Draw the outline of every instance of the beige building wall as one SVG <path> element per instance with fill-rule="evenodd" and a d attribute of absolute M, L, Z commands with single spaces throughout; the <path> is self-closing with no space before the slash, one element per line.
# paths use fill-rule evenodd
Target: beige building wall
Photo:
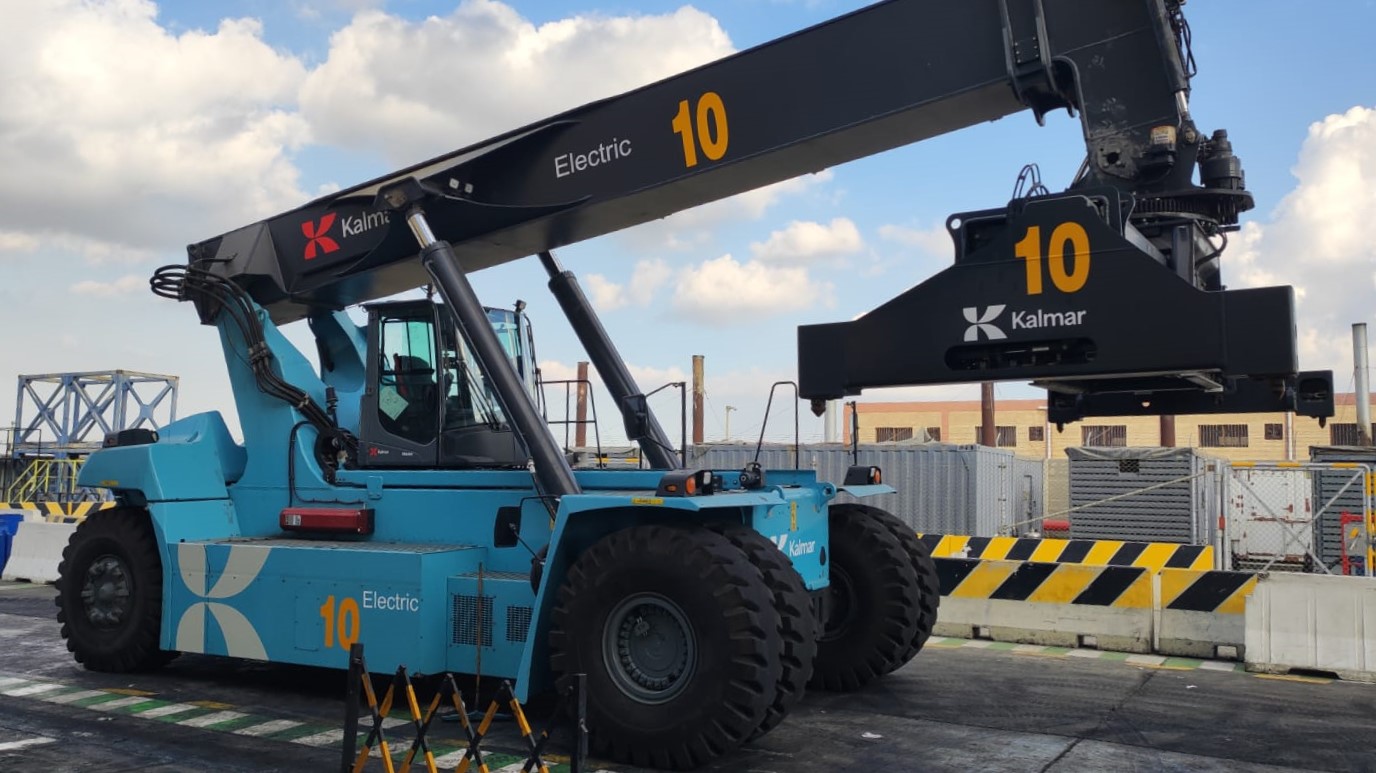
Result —
<path fill-rule="evenodd" d="M 1335 395 L 1336 413 L 1325 428 L 1315 419 L 1284 414 L 1219 414 L 1176 417 L 1175 446 L 1197 448 L 1204 453 L 1232 460 L 1280 461 L 1308 459 L 1310 445 L 1332 445 L 1334 424 L 1355 425 L 1356 408 L 1352 393 Z M 1032 458 L 1065 459 L 1065 448 L 1092 445 L 1161 446 L 1159 417 L 1103 417 L 1067 424 L 1061 432 L 1046 422 L 1045 401 L 1038 399 L 1011 399 L 997 402 L 995 423 L 999 428 L 1000 444 L 1020 456 Z M 858 403 L 860 442 L 913 439 L 918 442 L 927 439 L 958 444 L 977 444 L 981 415 L 979 401 Z M 851 421 L 848 406 L 843 426 L 848 443 Z"/>

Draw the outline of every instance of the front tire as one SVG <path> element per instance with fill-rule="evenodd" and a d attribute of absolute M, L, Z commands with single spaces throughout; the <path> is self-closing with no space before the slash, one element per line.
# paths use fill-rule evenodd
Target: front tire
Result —
<path fill-rule="evenodd" d="M 885 527 L 899 542 L 908 556 L 915 573 L 919 591 L 919 603 L 917 609 L 917 630 L 907 649 L 892 666 L 891 671 L 896 670 L 910 661 L 922 648 L 930 637 L 937 620 L 940 601 L 940 582 L 936 567 L 928 548 L 917 536 L 914 529 L 893 514 L 881 509 L 857 503 L 848 503 L 839 506 L 853 509 L 875 520 Z"/>
<path fill-rule="evenodd" d="M 829 516 L 830 570 L 827 617 L 819 643 L 811 688 L 838 691 L 854 691 L 892 670 L 908 652 L 919 631 L 921 592 L 917 575 L 900 541 L 880 522 L 863 511 L 846 505 L 831 506 Z"/>
<path fill-rule="evenodd" d="M 766 587 L 771 591 L 779 620 L 781 674 L 775 698 L 761 724 L 751 736 L 751 740 L 760 737 L 778 725 L 802 699 L 812 675 L 817 649 L 818 625 L 807 589 L 791 562 L 772 541 L 752 528 L 738 524 L 715 527 L 744 553 L 761 572 Z"/>
<path fill-rule="evenodd" d="M 558 594 L 550 632 L 551 666 L 556 675 L 587 674 L 587 716 L 593 753 L 627 764 L 689 770 L 725 754 L 752 736 L 765 719 L 773 703 L 781 672 L 778 614 L 759 570 L 726 537 L 706 529 L 646 525 L 633 527 L 606 536 L 583 553 L 572 565 Z"/>
<path fill-rule="evenodd" d="M 64 550 L 56 587 L 60 633 L 76 660 L 92 671 L 120 673 L 153 669 L 162 666 L 175 655 L 160 649 L 163 572 L 149 514 L 140 510 L 120 508 L 94 512 L 78 526 Z"/>

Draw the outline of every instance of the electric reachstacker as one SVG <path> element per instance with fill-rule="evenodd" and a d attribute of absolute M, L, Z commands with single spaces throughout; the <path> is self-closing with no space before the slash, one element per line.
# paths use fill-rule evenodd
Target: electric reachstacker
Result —
<path fill-rule="evenodd" d="M 237 443 L 216 411 L 113 436 L 84 465 L 79 485 L 109 488 L 119 506 L 91 515 L 72 536 L 59 573 L 59 617 L 69 649 L 89 669 L 120 672 L 157 667 L 181 651 L 344 669 L 351 644 L 363 641 L 372 670 L 449 671 L 515 680 L 520 699 L 583 672 L 594 753 L 627 763 L 676 768 L 698 767 L 778 725 L 807 689 L 854 690 L 910 661 L 931 634 L 940 600 L 935 565 L 903 519 L 835 496 L 889 493 L 875 469 L 855 467 L 839 487 L 806 470 L 686 470 L 580 288 L 550 250 L 793 177 L 1029 109 L 1038 119 L 1060 107 L 1082 117 L 1087 159 L 1067 192 L 1034 189 L 1003 207 L 951 217 L 955 264 L 857 321 L 799 328 L 799 393 L 816 406 L 871 386 L 1023 379 L 1047 387 L 1054 423 L 1095 415 L 1276 411 L 1332 415 L 1331 373 L 1298 371 L 1292 288 L 1223 289 L 1219 245 L 1253 203 L 1226 132 L 1202 133 L 1191 119 L 1189 29 L 1176 0 L 890 0 L 633 91 L 546 119 L 188 247 L 189 262 L 157 271 L 153 291 L 195 305 L 201 323 L 218 327 L 244 439 Z M 553 292 L 653 470 L 574 470 L 540 416 L 529 326 L 522 313 L 485 309 L 466 274 L 528 255 L 540 256 Z M 278 329 L 304 318 L 317 341 L 318 372 Z M 373 301 L 429 283 L 441 300 Z M 356 326 L 343 310 L 364 303 L 368 322 Z"/>

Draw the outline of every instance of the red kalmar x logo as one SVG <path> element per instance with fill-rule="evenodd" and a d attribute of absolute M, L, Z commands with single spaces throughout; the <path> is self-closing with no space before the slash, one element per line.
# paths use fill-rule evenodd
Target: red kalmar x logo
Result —
<path fill-rule="evenodd" d="M 339 245 L 336 240 L 326 235 L 336 221 L 336 213 L 328 213 L 321 218 L 318 223 L 311 221 L 304 222 L 301 226 L 302 232 L 308 240 L 305 248 L 304 259 L 308 261 L 317 257 L 317 250 L 322 254 L 328 254 L 339 250 Z"/>

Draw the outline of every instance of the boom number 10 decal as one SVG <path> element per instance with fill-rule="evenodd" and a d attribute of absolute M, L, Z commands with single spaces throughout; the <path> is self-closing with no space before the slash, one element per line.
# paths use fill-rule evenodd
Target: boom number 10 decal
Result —
<path fill-rule="evenodd" d="M 718 161 L 725 155 L 729 142 L 729 132 L 724 104 L 718 93 L 709 91 L 701 95 L 696 102 L 695 109 L 691 110 L 689 100 L 679 101 L 678 110 L 671 124 L 673 131 L 681 137 L 683 147 L 685 166 L 691 168 L 698 164 L 698 147 L 709 161 Z"/>
<path fill-rule="evenodd" d="M 1052 232 L 1047 244 L 1047 265 L 1052 283 L 1056 289 L 1067 294 L 1077 292 L 1083 288 L 1088 279 L 1090 268 L 1090 248 L 1088 234 L 1083 226 L 1072 220 L 1060 224 Z M 1039 295 L 1043 293 L 1043 253 L 1042 230 L 1040 226 L 1029 226 L 1025 235 L 1015 246 L 1015 256 L 1025 262 L 1028 295 Z"/>

